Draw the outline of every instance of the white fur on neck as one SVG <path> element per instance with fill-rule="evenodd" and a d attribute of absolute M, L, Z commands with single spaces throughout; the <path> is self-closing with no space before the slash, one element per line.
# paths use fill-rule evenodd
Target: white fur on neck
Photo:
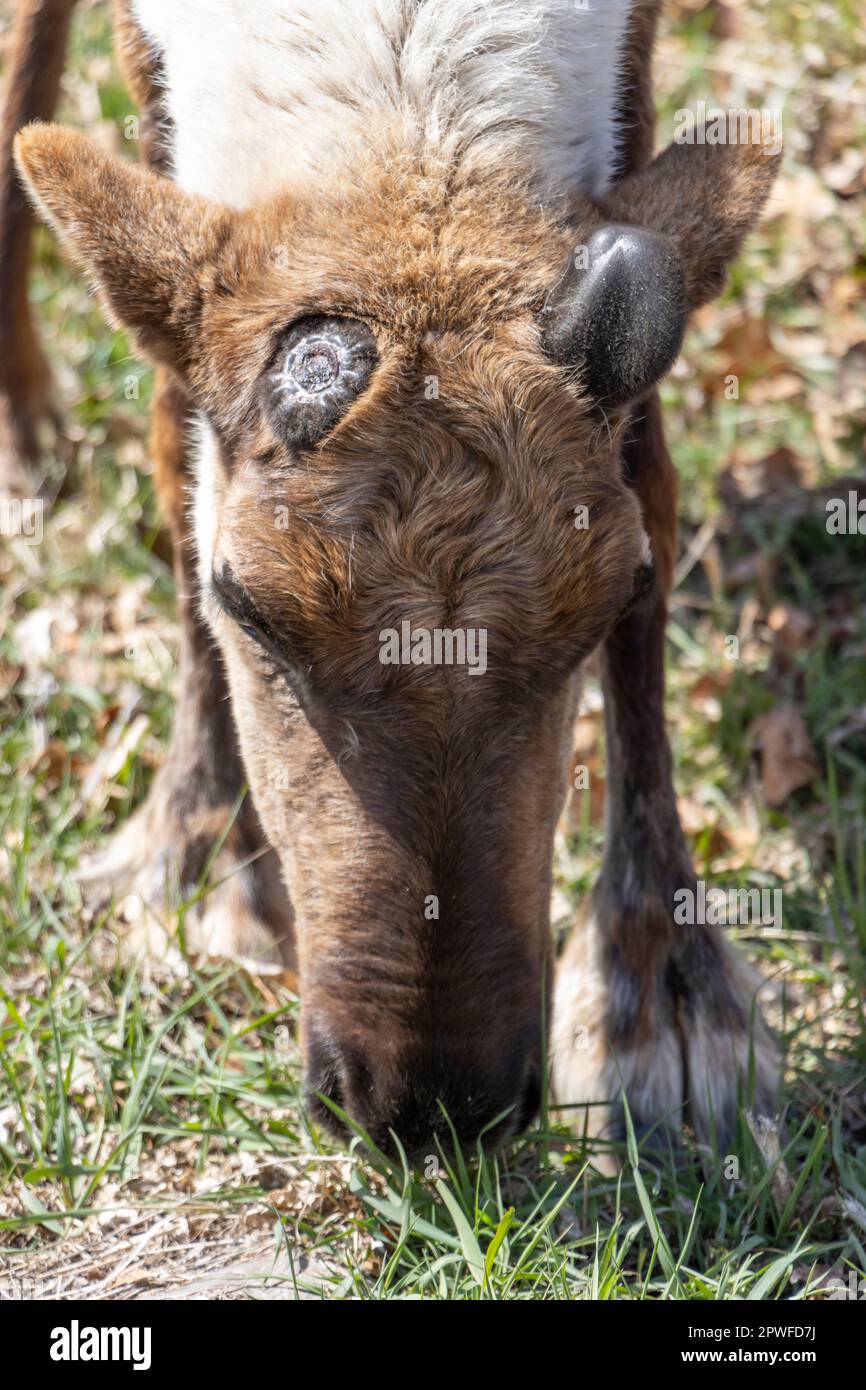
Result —
<path fill-rule="evenodd" d="M 444 154 L 472 176 L 494 166 L 526 179 L 545 200 L 572 189 L 596 196 L 604 191 L 613 167 L 621 54 L 632 0 L 133 0 L 134 13 L 164 60 L 169 110 L 175 126 L 174 171 L 182 187 L 240 208 L 295 182 L 336 172 L 358 160 L 384 113 L 396 118 L 417 150 Z"/>

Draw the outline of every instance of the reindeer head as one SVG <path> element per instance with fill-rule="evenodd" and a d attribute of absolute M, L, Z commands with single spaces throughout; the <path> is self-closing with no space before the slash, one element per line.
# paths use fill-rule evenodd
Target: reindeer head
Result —
<path fill-rule="evenodd" d="M 237 213 L 186 195 L 169 182 L 106 157 L 80 135 L 37 125 L 19 136 L 18 163 L 37 203 L 95 279 L 112 316 L 132 330 L 143 350 L 181 376 L 202 414 L 195 514 L 202 604 L 228 667 L 234 712 L 256 805 L 282 863 L 297 915 L 305 1062 L 310 1091 L 328 1094 L 381 1141 L 392 1128 L 417 1151 L 441 1125 L 440 1099 L 465 1140 L 506 1113 L 501 1130 L 529 1119 L 538 1098 L 545 996 L 550 983 L 549 904 L 553 834 L 562 803 L 580 664 L 652 580 L 652 560 L 638 507 L 621 474 L 618 449 L 628 405 L 650 389 L 676 358 L 689 309 L 710 298 L 770 187 L 774 161 L 747 147 L 674 146 L 600 205 L 578 200 L 553 218 L 501 181 L 450 187 L 446 173 L 419 172 L 396 155 L 341 183 Z"/>

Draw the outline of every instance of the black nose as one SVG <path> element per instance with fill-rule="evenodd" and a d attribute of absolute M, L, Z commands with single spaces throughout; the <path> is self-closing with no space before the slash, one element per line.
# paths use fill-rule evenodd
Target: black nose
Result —
<path fill-rule="evenodd" d="M 307 1038 L 306 1081 L 308 1104 L 315 1118 L 334 1136 L 345 1140 L 353 1131 L 330 1109 L 327 1100 L 341 1109 L 385 1152 L 395 1151 L 394 1135 L 414 1162 L 438 1153 L 438 1145 L 451 1149 L 454 1133 L 463 1151 L 472 1151 L 479 1136 L 488 1148 L 527 1128 L 538 1110 L 541 1088 L 538 1049 L 512 1045 L 505 1059 L 485 1066 L 451 1049 L 433 1047 L 398 1058 L 378 1058 L 355 1046 L 338 1045 L 332 1036 L 316 1032 Z"/>

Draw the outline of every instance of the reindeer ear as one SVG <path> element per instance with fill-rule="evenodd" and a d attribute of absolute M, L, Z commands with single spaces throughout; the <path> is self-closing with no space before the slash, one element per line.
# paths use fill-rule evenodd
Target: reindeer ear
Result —
<path fill-rule="evenodd" d="M 602 211 L 613 220 L 629 222 L 664 235 L 677 250 L 682 264 L 689 311 L 712 300 L 725 286 L 727 266 L 735 258 L 748 231 L 756 224 L 780 166 L 782 152 L 770 146 L 746 142 L 735 144 L 671 144 L 648 168 L 616 185 L 601 203 Z"/>
<path fill-rule="evenodd" d="M 105 154 L 88 138 L 57 126 L 35 123 L 23 129 L 15 140 L 15 156 L 20 175 L 38 210 L 57 231 L 74 259 L 92 276 L 113 319 L 133 332 L 142 352 L 186 375 L 196 360 L 205 292 L 215 276 L 219 248 L 224 246 L 232 213 L 182 193 L 171 181 Z"/>
<path fill-rule="evenodd" d="M 610 222 L 595 232 L 579 252 L 542 312 L 542 343 L 552 359 L 579 368 L 584 388 L 602 406 L 616 407 L 645 393 L 671 367 L 679 351 L 689 311 L 711 300 L 724 286 L 727 267 L 759 215 L 778 169 L 779 157 L 759 145 L 674 145 L 643 171 L 619 183 L 598 206 Z"/>

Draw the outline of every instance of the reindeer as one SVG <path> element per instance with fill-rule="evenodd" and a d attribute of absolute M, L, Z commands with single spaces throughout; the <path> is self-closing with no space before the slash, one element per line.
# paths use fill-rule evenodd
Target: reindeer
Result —
<path fill-rule="evenodd" d="M 36 424 L 50 397 L 23 286 L 30 224 L 9 154 L 33 204 L 95 284 L 108 314 L 158 367 L 152 441 L 157 489 L 173 543 L 182 632 L 179 703 L 172 745 L 145 801 L 89 875 L 161 912 L 168 893 L 184 898 L 224 835 L 210 878 L 218 885 L 187 914 L 186 931 L 194 949 L 298 961 L 304 1070 L 313 1112 L 340 1134 L 328 1098 L 382 1144 L 395 1132 L 411 1154 L 424 1153 L 450 1116 L 461 1142 L 498 1141 L 533 1119 L 550 1042 L 554 1095 L 563 1107 L 587 1104 L 591 1133 L 621 1133 L 624 1094 L 639 1131 L 675 1136 L 686 1120 L 702 1141 L 730 1142 L 748 1076 L 757 1110 L 775 1109 L 777 1062 L 749 969 L 716 926 L 677 926 L 673 895 L 696 880 L 677 814 L 664 716 L 663 633 L 676 544 L 677 477 L 665 444 L 656 384 L 676 359 L 689 313 L 712 299 L 767 196 L 779 161 L 754 145 L 673 144 L 655 158 L 650 63 L 658 12 L 657 0 L 219 0 L 115 0 L 116 38 L 130 88 L 141 109 L 143 167 L 110 157 L 82 134 L 42 123 L 52 116 L 72 0 L 23 0 L 18 20 L 6 104 L 2 204 L 0 451 L 9 486 L 35 464 Z M 607 844 L 599 881 L 554 973 L 549 915 L 554 834 L 564 798 L 581 668 L 598 648 L 603 676 L 608 762 Z M 485 632 L 486 668 L 380 660 L 382 632 L 415 629 Z"/>

